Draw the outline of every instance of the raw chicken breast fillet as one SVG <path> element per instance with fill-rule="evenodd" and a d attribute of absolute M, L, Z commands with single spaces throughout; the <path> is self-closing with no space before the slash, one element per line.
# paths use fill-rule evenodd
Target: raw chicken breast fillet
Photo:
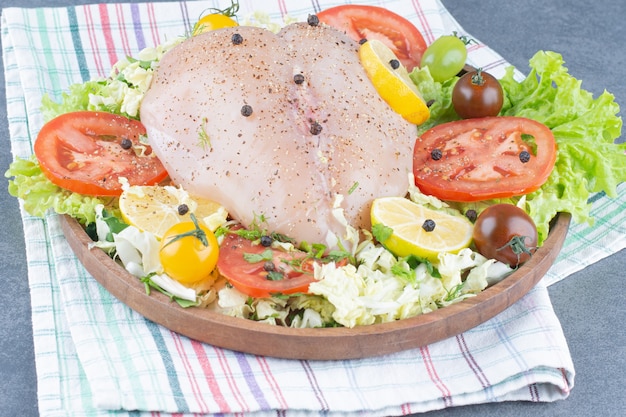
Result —
<path fill-rule="evenodd" d="M 218 30 L 188 39 L 164 56 L 141 106 L 141 119 L 147 130 L 149 142 L 175 182 L 192 194 L 219 201 L 232 216 L 248 227 L 262 214 L 267 222 L 263 226 L 301 241 L 337 246 L 338 239 L 344 241 L 346 228 L 333 212 L 337 196 L 343 196 L 340 206 L 349 224 L 357 229 L 370 227 L 370 204 L 376 197 L 404 195 L 407 189 L 416 129 L 389 108 L 372 85 L 359 62 L 358 44 L 334 28 L 297 23 L 287 26 L 278 34 L 256 27 L 237 27 Z"/>

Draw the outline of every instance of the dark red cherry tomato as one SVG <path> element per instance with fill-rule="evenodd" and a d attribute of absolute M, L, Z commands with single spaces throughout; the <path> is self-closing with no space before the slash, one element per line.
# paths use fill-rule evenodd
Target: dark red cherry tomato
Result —
<path fill-rule="evenodd" d="M 459 116 L 465 119 L 494 116 L 498 115 L 503 105 L 503 90 L 498 80 L 490 74 L 479 69 L 465 74 L 456 82 L 452 95 L 452 103 L 455 110 Z"/>
<path fill-rule="evenodd" d="M 497 204 L 487 208 L 479 214 L 474 227 L 473 238 L 476 250 L 487 258 L 498 260 L 514 268 L 529 260 L 536 248 L 538 236 L 535 223 L 525 211 L 512 204 Z"/>

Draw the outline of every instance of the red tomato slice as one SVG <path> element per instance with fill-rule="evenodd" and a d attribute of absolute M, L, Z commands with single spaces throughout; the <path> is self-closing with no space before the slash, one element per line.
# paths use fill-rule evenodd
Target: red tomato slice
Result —
<path fill-rule="evenodd" d="M 420 63 L 421 57 L 427 46 L 423 36 L 415 26 L 405 18 L 391 11 L 381 7 L 361 5 L 341 5 L 324 10 L 317 14 L 320 21 L 343 31 L 351 38 L 357 42 L 364 38 L 369 40 L 376 39 L 381 41 L 392 50 L 409 72 Z"/>
<path fill-rule="evenodd" d="M 556 160 L 556 143 L 550 129 L 538 121 L 517 117 L 488 117 L 450 122 L 434 126 L 415 141 L 413 170 L 416 184 L 422 192 L 445 200 L 466 202 L 508 197 L 526 194 L 536 190 L 548 179 Z M 530 157 L 527 162 L 522 162 L 523 156 Z M 523 151 L 529 153 L 520 157 Z"/>
<path fill-rule="evenodd" d="M 167 177 L 167 171 L 148 146 L 144 156 L 138 156 L 132 147 L 122 147 L 122 140 L 129 139 L 134 147 L 139 144 L 139 138 L 147 133 L 141 122 L 110 113 L 102 112 L 79 111 L 61 115 L 45 124 L 39 133 L 34 146 L 34 151 L 43 172 L 53 183 L 61 187 L 80 194 L 104 196 L 120 196 L 122 189 L 118 178 L 125 177 L 131 185 L 152 185 L 158 183 Z"/>
<path fill-rule="evenodd" d="M 217 267 L 221 275 L 225 277 L 237 290 L 251 297 L 269 297 L 275 294 L 307 293 L 309 284 L 315 281 L 313 274 L 313 262 L 310 258 L 304 259 L 307 255 L 303 252 L 289 253 L 253 244 L 250 240 L 229 232 L 225 237 L 220 249 Z M 264 269 L 265 261 L 251 263 L 244 258 L 244 254 L 260 254 L 271 249 L 275 269 L 283 272 L 283 279 L 277 280 L 268 279 L 268 272 Z M 289 266 L 290 261 L 305 260 L 298 266 L 297 270 Z"/>

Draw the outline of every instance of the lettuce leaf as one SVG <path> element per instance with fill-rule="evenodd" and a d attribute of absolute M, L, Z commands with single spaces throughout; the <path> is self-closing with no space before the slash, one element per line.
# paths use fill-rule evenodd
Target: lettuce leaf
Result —
<path fill-rule="evenodd" d="M 34 155 L 29 159 L 18 158 L 13 161 L 6 172 L 5 177 L 10 178 L 8 188 L 9 194 L 22 200 L 24 209 L 33 216 L 44 217 L 48 209 L 52 209 L 57 213 L 70 215 L 83 224 L 89 224 L 95 221 L 96 207 L 99 203 L 106 205 L 109 201 L 68 191 L 53 184 L 43 173 Z"/>
<path fill-rule="evenodd" d="M 94 80 L 83 83 L 72 84 L 68 88 L 67 92 L 63 92 L 59 102 L 55 102 L 48 94 L 43 95 L 41 109 L 43 117 L 46 122 L 54 118 L 59 115 L 70 112 L 90 109 L 90 94 L 97 94 L 107 82 Z"/>
<path fill-rule="evenodd" d="M 617 116 L 620 111 L 619 105 L 614 100 L 614 96 L 606 91 L 596 98 L 582 87 L 582 82 L 569 74 L 561 55 L 550 51 L 539 51 L 529 61 L 530 71 L 527 77 L 521 81 L 515 80 L 513 67 L 507 68 L 505 75 L 500 81 L 505 97 L 501 115 L 524 117 L 536 120 L 548 126 L 554 134 L 558 149 L 557 158 L 553 171 L 544 185 L 538 190 L 525 196 L 474 203 L 460 204 L 458 208 L 463 211 L 471 208 L 479 210 L 489 204 L 499 202 L 522 203 L 538 227 L 539 245 L 547 238 L 551 221 L 558 212 L 570 212 L 575 222 L 592 224 L 590 199 L 594 193 L 604 192 L 608 197 L 615 197 L 617 185 L 626 180 L 626 143 L 614 143 L 621 136 L 622 119 Z M 431 119 L 426 127 L 456 119 L 451 114 L 451 94 L 456 78 L 444 85 L 436 86 L 429 85 L 428 78 L 419 69 L 410 74 L 424 95 L 430 97 L 432 90 L 447 96 L 438 98 L 442 107 L 431 113 Z M 421 133 L 426 129 L 420 127 Z"/>

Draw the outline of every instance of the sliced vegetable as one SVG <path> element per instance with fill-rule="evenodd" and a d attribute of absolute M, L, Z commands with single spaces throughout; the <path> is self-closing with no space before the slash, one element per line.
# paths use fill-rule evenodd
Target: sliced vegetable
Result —
<path fill-rule="evenodd" d="M 309 284 L 315 280 L 313 273 L 313 260 L 305 252 L 297 251 L 285 251 L 266 246 L 260 243 L 256 244 L 252 241 L 235 233 L 228 233 L 225 237 L 220 249 L 220 254 L 217 265 L 219 272 L 239 291 L 251 297 L 258 298 L 281 294 L 308 293 Z"/>
<path fill-rule="evenodd" d="M 216 266 L 219 254 L 219 245 L 215 236 L 207 227 L 199 223 L 193 214 L 192 220 L 178 223 L 172 226 L 164 235 L 160 245 L 159 258 L 166 274 L 182 284 L 195 284 L 209 277 Z"/>
<path fill-rule="evenodd" d="M 125 189 L 120 196 L 118 203 L 121 215 L 125 222 L 136 227 L 141 230 L 153 233 L 158 239 L 162 239 L 164 235 L 173 225 L 182 221 L 188 221 L 191 213 L 212 230 L 215 229 L 209 220 L 214 218 L 219 219 L 220 224 L 226 221 L 227 213 L 220 204 L 210 200 L 189 195 L 184 189 L 170 185 L 166 186 L 131 186 Z"/>
<path fill-rule="evenodd" d="M 376 39 L 382 42 L 393 51 L 396 56 L 409 72 L 419 65 L 423 53 L 426 49 L 427 45 L 421 33 L 412 23 L 403 17 L 387 9 L 381 7 L 362 5 L 342 5 L 326 9 L 317 14 L 320 22 L 327 24 L 345 32 L 350 37 L 357 42 L 363 39 L 372 40 Z"/>
<path fill-rule="evenodd" d="M 480 213 L 474 226 L 473 236 L 474 244 L 478 252 L 488 258 L 498 260 L 514 268 L 527 261 L 532 255 L 536 249 L 538 240 L 537 230 L 533 221 L 525 211 L 513 204 L 497 204 L 488 207 Z"/>
<path fill-rule="evenodd" d="M 436 211 L 403 197 L 384 197 L 373 200 L 371 211 L 374 237 L 396 256 L 404 257 L 412 255 L 427 259 L 433 262 L 437 262 L 440 253 L 457 253 L 471 244 L 472 225 L 467 218 L 459 213 Z"/>
<path fill-rule="evenodd" d="M 479 68 L 478 70 L 465 73 L 457 82 L 454 87 L 452 95 L 452 103 L 457 114 L 463 118 L 477 118 L 482 117 L 497 116 L 502 109 L 503 101 L 503 91 L 499 82 L 495 77 Z"/>
<path fill-rule="evenodd" d="M 467 202 L 524 195 L 538 189 L 549 177 L 556 159 L 556 145 L 553 134 L 545 125 L 529 119 L 514 117 L 490 117 L 455 121 L 435 126 L 417 138 L 414 150 L 414 163 L 413 168 L 416 184 L 423 193 L 435 196 L 443 200 Z"/>
<path fill-rule="evenodd" d="M 377 40 L 371 40 L 362 44 L 359 49 L 359 57 L 362 65 L 368 77 L 380 95 L 395 112 L 411 123 L 419 125 L 429 119 L 429 110 L 427 105 L 414 83 L 410 79 L 406 70 L 397 60 L 392 50 L 383 43 Z"/>
<path fill-rule="evenodd" d="M 82 111 L 63 114 L 51 120 L 42 127 L 34 145 L 34 152 L 39 162 L 42 171 L 50 181 L 62 188 L 85 195 L 102 196 L 119 196 L 123 190 L 120 178 L 126 178 L 131 185 L 150 185 L 158 183 L 167 177 L 167 172 L 150 147 L 140 142 L 140 137 L 145 134 L 145 129 L 141 122 L 110 113 Z"/>

